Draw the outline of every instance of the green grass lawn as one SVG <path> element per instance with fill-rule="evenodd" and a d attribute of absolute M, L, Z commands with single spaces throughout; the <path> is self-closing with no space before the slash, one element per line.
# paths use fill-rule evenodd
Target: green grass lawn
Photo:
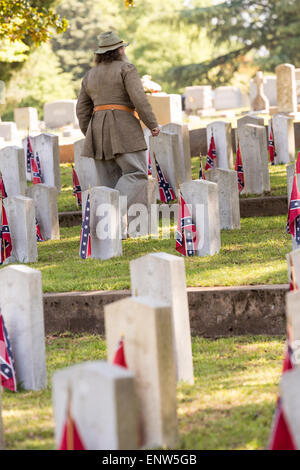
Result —
<path fill-rule="evenodd" d="M 75 199 L 72 193 L 72 175 L 71 164 L 60 164 L 61 174 L 61 192 L 58 196 L 58 212 L 71 211 L 77 210 Z M 287 191 L 286 172 L 286 165 L 279 165 L 273 166 L 269 165 L 271 188 L 271 192 L 267 195 L 286 195 Z M 193 179 L 198 179 L 200 159 L 200 157 L 194 157 L 191 159 L 192 171 L 192 175 Z M 205 165 L 205 157 L 202 157 L 203 169 Z M 246 197 L 244 194 L 240 197 Z"/>
<path fill-rule="evenodd" d="M 280 378 L 284 347 L 284 338 L 256 336 L 258 337 L 240 337 L 212 340 L 197 337 L 193 339 L 193 349 L 195 385 L 179 384 L 177 390 L 178 404 L 179 434 L 178 449 L 262 449 L 267 446 Z M 54 449 L 54 425 L 51 398 L 51 377 L 55 370 L 83 361 L 105 359 L 106 351 L 104 340 L 96 336 L 72 336 L 67 334 L 64 336 L 47 338 L 47 366 L 49 383 L 46 390 L 37 392 L 29 391 L 22 391 L 15 393 L 3 391 L 3 417 L 7 449 Z"/>
<path fill-rule="evenodd" d="M 291 252 L 291 237 L 285 233 L 286 217 L 282 216 L 241 219 L 241 230 L 222 230 L 221 235 L 222 243 L 220 253 L 213 256 L 185 258 L 186 273 L 188 286 L 219 286 L 287 283 L 286 253 Z M 123 241 L 123 256 L 104 261 L 89 259 L 83 260 L 79 256 L 80 226 L 60 229 L 61 240 L 38 243 L 38 262 L 29 264 L 31 267 L 41 270 L 42 274 L 44 292 L 60 292 L 81 290 L 85 291 L 94 290 L 117 290 L 130 288 L 129 261 L 136 258 L 149 253 L 162 251 L 176 255 L 174 238 L 168 239 L 149 239 L 145 237 Z M 173 237 L 174 231 L 174 225 L 171 232 Z"/>

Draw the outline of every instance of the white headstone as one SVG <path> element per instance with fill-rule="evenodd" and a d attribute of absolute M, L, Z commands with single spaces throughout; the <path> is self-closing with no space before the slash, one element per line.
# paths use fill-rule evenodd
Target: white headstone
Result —
<path fill-rule="evenodd" d="M 124 335 L 125 358 L 129 369 L 135 374 L 142 445 L 147 448 L 151 448 L 159 446 L 167 446 L 171 448 L 175 445 L 177 437 L 176 398 L 176 377 L 172 329 L 171 308 L 152 298 L 146 297 L 131 297 L 105 306 L 105 325 L 108 361 L 112 363 L 121 336 Z"/>
<path fill-rule="evenodd" d="M 224 169 L 231 169 L 233 166 L 232 137 L 231 139 L 231 124 L 224 121 L 215 121 L 207 125 L 207 148 L 209 148 L 212 132 L 213 132 L 216 148 L 216 167 Z"/>
<path fill-rule="evenodd" d="M 276 67 L 277 87 L 277 104 L 279 113 L 288 113 L 297 114 L 297 103 L 296 84 L 295 67 L 290 64 L 281 64 Z"/>
<path fill-rule="evenodd" d="M 105 185 L 101 181 L 100 174 L 99 161 L 92 158 L 82 157 L 81 155 L 85 139 L 80 139 L 74 143 L 74 156 L 75 168 L 79 181 L 82 191 L 86 191 L 90 187 Z"/>
<path fill-rule="evenodd" d="M 15 361 L 15 365 L 17 381 L 27 390 L 39 390 L 45 388 L 47 383 L 44 324 L 43 307 L 42 287 L 41 272 L 23 265 L 13 265 L 3 268 L 0 272 L 0 304 L 5 323 L 11 343 L 12 350 Z"/>
<path fill-rule="evenodd" d="M 287 188 L 288 204 L 290 201 L 291 192 L 292 190 L 293 180 L 295 173 L 295 164 L 294 162 L 286 166 L 287 178 Z M 297 177 L 297 183 L 299 189 L 300 187 L 300 174 L 298 174 Z"/>
<path fill-rule="evenodd" d="M 159 125 L 163 125 L 167 124 L 171 122 L 182 122 L 182 110 L 181 95 L 179 94 L 153 93 L 155 94 L 147 94 L 147 98 L 158 121 Z"/>
<path fill-rule="evenodd" d="M 215 109 L 218 110 L 230 109 L 239 108 L 243 107 L 243 100 L 241 91 L 238 87 L 228 86 L 222 86 L 215 89 L 214 104 Z"/>
<path fill-rule="evenodd" d="M 44 108 L 44 118 L 45 124 L 47 128 L 59 128 L 65 126 L 69 124 L 73 124 L 74 126 L 78 126 L 78 120 L 76 114 L 76 108 L 77 100 L 58 100 L 53 102 L 45 103 Z"/>
<path fill-rule="evenodd" d="M 94 187 L 90 189 L 90 223 L 91 245 L 91 257 L 97 259 L 101 259 L 103 260 L 122 255 L 121 217 L 119 191 L 102 186 L 100 187 Z M 85 208 L 89 190 L 82 193 L 82 213 L 84 218 Z"/>
<path fill-rule="evenodd" d="M 14 111 L 14 119 L 18 129 L 27 130 L 29 131 L 34 130 L 38 130 L 39 128 L 38 116 L 37 109 L 33 107 L 23 107 L 21 108 L 15 108 Z"/>
<path fill-rule="evenodd" d="M 156 300 L 171 306 L 174 344 L 175 350 L 174 350 L 177 374 L 177 380 L 182 380 L 194 384 L 190 326 L 189 313 L 187 296 L 184 259 L 178 256 L 171 255 L 166 253 L 152 253 L 134 260 L 130 262 L 131 286 L 131 291 L 133 296 L 143 296 L 155 297 Z"/>
<path fill-rule="evenodd" d="M 212 255 L 219 252 L 221 246 L 220 229 L 219 203 L 218 192 L 218 185 L 205 180 L 191 180 L 180 185 L 181 192 L 186 204 L 190 205 L 191 213 L 193 221 L 196 225 L 196 229 L 199 237 L 199 241 L 197 251 L 197 256 L 203 256 Z"/>
<path fill-rule="evenodd" d="M 16 124 L 13 122 L 9 122 L 1 121 L 0 124 L 0 137 L 4 138 L 5 141 L 9 141 L 14 143 L 18 143 L 19 139 L 19 137 Z"/>
<path fill-rule="evenodd" d="M 25 166 L 23 148 L 14 146 L 10 146 L 4 148 L 0 150 L 0 171 L 2 174 L 5 187 L 7 195 L 10 196 L 25 195 L 27 185 L 26 180 Z"/>
<path fill-rule="evenodd" d="M 268 156 L 267 137 L 265 127 L 253 125 L 254 124 L 246 124 L 239 129 L 239 134 L 241 153 L 243 165 L 245 185 L 245 192 L 251 194 L 262 194 L 266 191 L 270 191 L 270 180 L 268 164 L 269 157 Z"/>
<path fill-rule="evenodd" d="M 71 366 L 54 373 L 52 381 L 53 385 L 53 406 L 56 425 L 55 432 L 56 449 L 60 446 L 69 403 L 71 415 L 75 422 L 82 441 L 86 450 L 132 450 L 137 448 L 137 415 L 135 389 L 135 382 L 133 373 L 123 368 L 100 361 L 98 362 L 88 362 Z"/>
<path fill-rule="evenodd" d="M 297 289 L 299 289 L 300 285 L 300 249 L 299 247 L 286 255 L 288 271 L 288 275 L 289 283 L 293 285 L 293 288 L 295 283 Z"/>
<path fill-rule="evenodd" d="M 187 124 L 181 124 L 172 122 L 162 127 L 160 131 L 164 132 L 178 135 L 179 139 L 180 159 L 181 177 L 183 181 L 187 181 L 192 179 L 191 162 L 191 155 L 189 134 L 189 130 Z"/>
<path fill-rule="evenodd" d="M 12 196 L 3 200 L 7 216 L 12 242 L 12 255 L 10 259 L 12 261 L 18 261 L 22 263 L 31 262 L 36 262 L 38 254 L 37 251 L 36 226 L 35 219 L 35 209 L 33 200 L 27 197 L 21 196 Z"/>
<path fill-rule="evenodd" d="M 185 88 L 185 106 L 186 110 L 194 111 L 200 109 L 209 109 L 213 108 L 212 95 L 212 90 L 211 86 L 190 86 Z"/>
<path fill-rule="evenodd" d="M 158 220 L 151 218 L 151 209 L 155 210 L 156 200 L 156 181 L 151 178 L 147 179 L 142 179 L 135 183 L 135 191 L 131 191 L 131 198 L 126 197 L 127 203 L 127 216 L 121 204 L 122 228 L 122 237 L 124 229 L 126 232 L 126 227 L 123 228 L 123 221 L 127 219 L 127 233 L 129 237 L 147 236 L 149 234 L 154 234 L 158 233 Z M 118 182 L 117 188 L 120 192 L 120 195 L 128 193 L 128 182 Z"/>
<path fill-rule="evenodd" d="M 300 312 L 299 308 L 300 304 L 300 290 L 294 290 L 286 293 L 286 308 L 287 328 L 289 335 L 289 341 L 295 351 L 297 354 L 298 363 L 300 363 Z M 296 282 L 296 287 L 300 286 L 299 279 L 299 255 L 300 249 L 293 251 L 292 254 L 298 252 L 298 256 L 295 264 L 294 265 L 295 278 Z M 296 264 L 297 266 L 297 275 L 296 272 Z"/>
<path fill-rule="evenodd" d="M 296 68 L 298 69 L 295 69 L 296 86 L 297 103 L 298 104 L 300 104 L 300 68 Z"/>
<path fill-rule="evenodd" d="M 264 81 L 263 72 L 261 71 L 256 71 L 256 76 L 254 80 L 255 83 L 257 88 L 257 92 L 255 97 L 251 103 L 252 109 L 255 111 L 269 112 L 269 101 L 267 97 L 264 93 L 263 87 Z"/>
<path fill-rule="evenodd" d="M 56 135 L 43 133 L 36 136 L 31 136 L 30 139 L 34 155 L 38 154 L 40 160 L 43 183 L 47 185 L 56 187 L 59 192 L 61 188 L 60 175 L 60 160 L 59 151 L 58 136 Z M 25 156 L 25 167 L 26 163 L 27 138 L 23 139 L 23 145 Z"/>
<path fill-rule="evenodd" d="M 292 437 L 293 443 L 298 451 L 300 448 L 300 396 L 299 392 L 300 386 L 300 371 L 299 367 L 294 368 L 296 369 L 286 371 L 284 374 L 282 374 L 280 385 L 280 394 L 282 407 L 284 415 L 287 425 Z"/>
<path fill-rule="evenodd" d="M 149 139 L 150 145 L 151 165 L 153 178 L 157 181 L 157 172 L 155 162 L 156 160 L 169 184 L 173 190 L 174 194 L 178 197 L 178 190 L 180 183 L 184 182 L 182 171 L 180 148 L 180 143 L 178 135 L 167 132 L 160 132 L 159 137 L 152 137 L 151 135 Z M 160 199 L 159 192 L 157 183 L 157 199 Z"/>
<path fill-rule="evenodd" d="M 293 118 L 285 115 L 279 114 L 275 114 L 272 119 L 273 123 L 274 140 L 276 152 L 276 159 L 277 163 L 289 163 L 295 159 L 295 138 L 294 129 Z"/>
<path fill-rule="evenodd" d="M 42 235 L 45 240 L 49 240 L 60 239 L 59 226 L 58 212 L 57 203 L 57 188 L 48 186 L 45 184 L 35 184 L 28 188 L 27 192 L 27 196 L 34 200 L 35 210 L 36 215 Z"/>
<path fill-rule="evenodd" d="M 218 187 L 219 204 L 220 224 L 221 229 L 240 229 L 240 213 L 239 196 L 238 185 L 237 172 L 233 170 L 218 169 L 211 169 L 205 173 L 206 180 L 215 183 L 217 183 Z"/>
<path fill-rule="evenodd" d="M 277 95 L 276 76 L 266 76 L 264 77 L 263 86 L 263 91 L 267 98 L 268 98 L 270 106 L 276 106 L 277 104 Z M 257 91 L 257 86 L 254 80 L 252 78 L 250 81 L 250 98 L 251 104 L 254 99 L 255 99 Z"/>

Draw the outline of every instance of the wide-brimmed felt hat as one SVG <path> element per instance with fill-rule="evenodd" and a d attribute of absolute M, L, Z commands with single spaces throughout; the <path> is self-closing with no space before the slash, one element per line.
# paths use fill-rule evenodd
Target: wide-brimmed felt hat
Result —
<path fill-rule="evenodd" d="M 99 35 L 97 39 L 98 39 L 98 49 L 93 52 L 97 54 L 102 54 L 116 49 L 120 47 L 127 47 L 130 43 L 126 43 L 117 36 L 117 34 L 112 31 L 108 31 Z"/>

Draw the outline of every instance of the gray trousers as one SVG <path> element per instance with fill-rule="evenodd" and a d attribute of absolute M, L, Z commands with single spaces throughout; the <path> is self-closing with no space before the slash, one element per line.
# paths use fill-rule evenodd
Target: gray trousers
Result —
<path fill-rule="evenodd" d="M 127 209 L 133 204 L 141 204 L 148 205 L 148 164 L 146 156 L 146 151 L 138 151 L 140 152 L 126 153 L 110 160 L 97 160 L 98 171 L 100 178 L 100 185 L 106 186 L 118 190 L 121 196 L 127 196 L 127 207 L 121 205 L 122 229 L 122 237 L 127 238 L 127 224 L 130 220 L 127 220 Z"/>
<path fill-rule="evenodd" d="M 98 160 L 97 163 L 98 170 L 100 177 L 101 185 L 109 187 L 118 190 L 122 196 L 127 196 L 128 200 L 128 205 L 138 202 L 144 202 L 139 200 L 139 194 L 148 179 L 148 171 L 147 166 L 146 151 L 138 151 L 140 152 L 126 153 L 110 160 Z"/>

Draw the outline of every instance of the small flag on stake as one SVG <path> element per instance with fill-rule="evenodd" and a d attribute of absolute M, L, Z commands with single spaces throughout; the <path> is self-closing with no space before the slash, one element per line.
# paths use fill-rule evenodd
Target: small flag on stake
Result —
<path fill-rule="evenodd" d="M 152 171 L 151 162 L 150 150 L 149 150 L 148 165 L 148 176 L 151 176 L 152 175 Z"/>
<path fill-rule="evenodd" d="M 26 167 L 27 173 L 30 173 L 31 175 L 31 159 L 34 158 L 33 150 L 32 149 L 30 138 L 31 137 L 27 136 L 27 145 L 26 162 Z"/>
<path fill-rule="evenodd" d="M 205 171 L 206 171 L 215 167 L 216 153 L 216 149 L 214 137 L 212 132 L 210 143 L 210 144 L 205 167 Z"/>
<path fill-rule="evenodd" d="M 68 397 L 66 420 L 64 424 L 61 442 L 58 450 L 86 450 L 74 420 L 71 413 L 71 395 L 69 391 Z"/>
<path fill-rule="evenodd" d="M 7 217 L 4 205 L 3 204 L 3 200 L 4 199 L 0 198 L 1 204 L 1 215 L 0 236 L 0 242 L 1 246 L 0 255 L 0 265 L 2 265 L 6 260 L 6 259 L 10 257 L 12 249 L 12 244 L 10 232 L 8 224 Z"/>
<path fill-rule="evenodd" d="M 77 205 L 77 207 L 81 207 L 82 206 L 81 193 L 81 188 L 77 174 L 75 169 L 72 164 L 72 172 L 73 190 L 73 196 L 75 196 Z"/>
<path fill-rule="evenodd" d="M 292 189 L 289 208 L 287 224 L 286 229 L 287 233 L 291 234 L 296 241 L 297 245 L 300 245 L 300 195 L 297 186 L 297 175 L 295 174 L 294 176 Z"/>
<path fill-rule="evenodd" d="M 237 172 L 238 181 L 238 185 L 239 193 L 244 189 L 244 175 L 242 162 L 240 146 L 240 144 L 238 141 L 238 147 L 236 156 L 235 169 Z"/>
<path fill-rule="evenodd" d="M 91 244 L 90 223 L 90 193 L 88 193 L 88 195 L 86 203 L 84 215 L 82 220 L 82 224 L 80 240 L 80 257 L 84 259 L 85 259 L 91 256 Z"/>
<path fill-rule="evenodd" d="M 271 125 L 269 136 L 268 146 L 269 154 L 270 161 L 271 165 L 275 165 L 275 161 L 276 153 L 274 140 L 273 135 L 272 127 Z"/>
<path fill-rule="evenodd" d="M 119 343 L 118 348 L 116 352 L 113 360 L 113 364 L 126 368 L 128 368 L 125 357 L 124 344 L 124 336 L 122 335 L 120 340 Z"/>
<path fill-rule="evenodd" d="M 180 195 L 178 213 L 178 222 L 176 236 L 176 250 L 180 253 L 185 256 L 193 256 L 195 255 L 198 243 L 198 236 L 195 225 L 193 221 L 189 210 L 181 194 Z"/>
<path fill-rule="evenodd" d="M 202 166 L 201 158 L 200 157 L 200 161 L 199 174 L 199 179 L 203 179 L 204 180 L 206 179 L 205 176 Z"/>
<path fill-rule="evenodd" d="M 168 182 L 156 159 L 154 155 L 153 156 L 156 166 L 158 185 L 159 183 L 159 188 L 160 200 L 165 203 L 175 200 L 175 196 L 174 192 L 172 188 Z"/>
<path fill-rule="evenodd" d="M 300 174 L 300 150 L 297 157 L 296 166 L 296 174 Z"/>
<path fill-rule="evenodd" d="M 1 173 L 0 174 L 0 197 L 4 199 L 5 197 L 6 199 L 7 195 L 5 188 L 3 177 Z"/>
<path fill-rule="evenodd" d="M 12 391 L 17 392 L 17 385 L 15 371 L 14 361 L 10 342 L 7 331 L 5 325 L 3 316 L 0 308 L 0 365 L 1 385 L 6 388 L 10 389 Z"/>
<path fill-rule="evenodd" d="M 38 167 L 37 160 L 33 155 L 31 159 L 31 164 L 32 180 L 33 184 L 38 184 L 42 183 L 41 173 L 39 168 Z M 38 155 L 37 156 L 38 158 Z"/>
<path fill-rule="evenodd" d="M 39 224 L 37 220 L 37 218 L 35 219 L 36 223 L 36 234 L 37 242 L 43 242 L 44 240 L 40 230 Z"/>

